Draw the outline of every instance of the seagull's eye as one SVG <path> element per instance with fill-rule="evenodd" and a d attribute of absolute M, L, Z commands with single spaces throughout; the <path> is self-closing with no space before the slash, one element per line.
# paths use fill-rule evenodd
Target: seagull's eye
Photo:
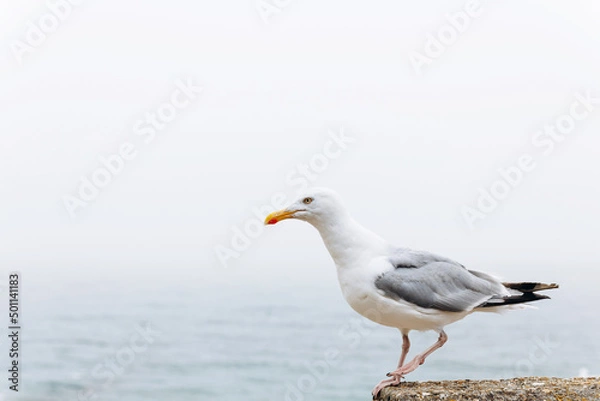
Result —
<path fill-rule="evenodd" d="M 308 198 L 304 198 L 303 201 L 304 204 L 308 204 L 312 203 L 313 199 L 314 198 L 306 197 Z"/>

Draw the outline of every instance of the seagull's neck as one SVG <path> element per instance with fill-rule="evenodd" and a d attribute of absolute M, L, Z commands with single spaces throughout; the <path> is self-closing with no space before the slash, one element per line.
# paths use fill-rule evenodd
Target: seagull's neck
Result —
<path fill-rule="evenodd" d="M 338 268 L 342 268 L 358 261 L 358 259 L 364 256 L 373 257 L 379 254 L 384 254 L 388 244 L 385 240 L 376 234 L 362 226 L 348 215 L 344 215 L 330 221 L 312 222 L 319 232 L 329 252 Z"/>

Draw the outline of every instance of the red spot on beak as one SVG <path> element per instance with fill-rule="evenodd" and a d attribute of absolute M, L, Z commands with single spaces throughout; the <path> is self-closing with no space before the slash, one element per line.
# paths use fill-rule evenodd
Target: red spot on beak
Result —
<path fill-rule="evenodd" d="M 269 226 L 270 225 L 276 224 L 279 221 L 275 218 L 274 218 L 268 221 Z"/>

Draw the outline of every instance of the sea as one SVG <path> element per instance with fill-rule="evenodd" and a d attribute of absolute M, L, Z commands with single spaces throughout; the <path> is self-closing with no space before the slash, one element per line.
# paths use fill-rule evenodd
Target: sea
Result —
<path fill-rule="evenodd" d="M 108 278 L 31 288 L 23 284 L 22 330 L 20 334 L 19 391 L 10 390 L 8 349 L 10 344 L 5 336 L 0 342 L 4 375 L 0 400 L 41 401 L 75 401 L 84 400 L 129 401 L 166 400 L 181 401 L 204 400 L 235 401 L 369 401 L 371 388 L 396 366 L 401 348 L 401 336 L 398 330 L 376 325 L 356 314 L 344 301 L 336 281 L 330 275 L 325 279 L 285 280 L 280 276 L 266 280 L 188 280 L 165 271 L 165 283 L 146 284 L 142 278 L 128 282 Z M 406 380 L 494 379 L 521 376 L 575 377 L 600 375 L 600 318 L 597 280 L 584 280 L 566 272 L 558 278 L 562 288 L 552 291 L 552 299 L 538 302 L 536 307 L 504 313 L 477 313 L 447 327 L 448 342 L 413 373 L 407 375 Z M 410 357 L 434 343 L 437 337 L 435 332 L 411 332 L 412 347 Z"/>

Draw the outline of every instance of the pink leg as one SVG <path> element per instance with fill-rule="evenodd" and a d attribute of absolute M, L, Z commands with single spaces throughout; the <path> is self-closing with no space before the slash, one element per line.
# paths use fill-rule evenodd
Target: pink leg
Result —
<path fill-rule="evenodd" d="M 408 335 L 403 333 L 403 338 L 402 351 L 398 366 L 398 369 L 403 366 L 410 347 L 410 341 Z"/>
<path fill-rule="evenodd" d="M 407 333 L 402 333 L 403 337 L 402 350 L 397 369 L 399 369 L 403 366 L 410 347 L 410 341 Z M 374 398 L 381 390 L 381 389 L 389 386 L 396 385 L 400 383 L 400 378 L 393 377 L 383 380 L 373 389 L 372 393 Z"/>
<path fill-rule="evenodd" d="M 435 351 L 444 345 L 448 338 L 445 332 L 442 329 L 439 336 L 438 341 L 424 352 L 418 355 L 411 361 L 405 365 L 400 366 L 396 371 L 388 373 L 389 378 L 383 380 L 373 389 L 372 394 L 375 399 L 381 390 L 386 387 L 399 384 L 404 375 L 414 371 L 419 366 L 424 363 L 425 359 Z M 403 362 L 403 358 L 401 356 L 401 362 Z"/>

